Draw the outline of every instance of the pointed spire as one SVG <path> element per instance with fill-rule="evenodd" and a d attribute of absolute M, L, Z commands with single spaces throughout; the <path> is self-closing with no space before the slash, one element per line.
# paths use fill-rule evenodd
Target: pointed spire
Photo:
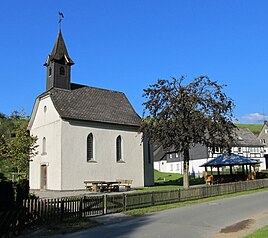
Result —
<path fill-rule="evenodd" d="M 58 36 L 51 53 L 52 54 L 48 55 L 47 59 L 44 65 L 45 66 L 47 67 L 46 88 L 46 90 L 50 90 L 52 88 L 59 88 L 63 89 L 70 90 L 71 86 L 71 67 L 74 63 L 70 57 L 67 50 L 65 43 L 62 36 L 61 30 L 59 30 Z"/>
<path fill-rule="evenodd" d="M 53 48 L 53 49 L 51 53 L 48 57 L 44 65 L 48 67 L 49 61 L 62 61 L 69 65 L 73 65 L 74 63 L 70 57 L 67 50 L 62 34 L 60 29 L 58 35 L 58 36 Z"/>

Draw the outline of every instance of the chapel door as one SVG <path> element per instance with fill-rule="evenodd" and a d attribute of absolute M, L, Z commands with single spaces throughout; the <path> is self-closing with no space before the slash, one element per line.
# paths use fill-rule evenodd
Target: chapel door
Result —
<path fill-rule="evenodd" d="M 41 178 L 40 185 L 40 189 L 45 190 L 47 189 L 47 165 L 41 165 Z"/>

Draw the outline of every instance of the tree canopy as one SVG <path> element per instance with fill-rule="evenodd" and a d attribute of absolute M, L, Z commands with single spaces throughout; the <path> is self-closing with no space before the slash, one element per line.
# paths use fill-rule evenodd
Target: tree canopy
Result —
<path fill-rule="evenodd" d="M 234 126 L 233 121 L 234 117 L 233 112 L 234 104 L 232 99 L 226 96 L 223 90 L 224 85 L 219 85 L 216 81 L 212 81 L 206 76 L 200 76 L 188 84 L 184 84 L 185 79 L 183 76 L 178 80 L 174 77 L 169 80 L 158 80 L 157 84 L 150 85 L 148 89 L 144 89 L 144 97 L 148 100 L 142 104 L 145 106 L 143 117 L 148 116 L 142 120 L 141 130 L 151 143 L 155 143 L 161 145 L 165 148 L 174 147 L 178 152 L 182 152 L 184 156 L 184 187 L 189 187 L 189 182 L 188 176 L 189 170 L 189 151 L 190 147 L 198 143 L 213 148 L 215 147 L 230 148 L 234 140 L 233 133 Z"/>
<path fill-rule="evenodd" d="M 27 130 L 28 119 L 25 115 L 23 110 L 20 114 L 16 111 L 10 115 L 12 116 L 7 116 L 2 113 L 0 115 L 0 172 L 5 172 L 7 173 L 12 171 L 20 173 L 24 173 L 28 174 L 28 169 L 29 161 L 32 156 L 36 154 L 36 147 L 35 143 L 38 138 L 31 136 Z"/>

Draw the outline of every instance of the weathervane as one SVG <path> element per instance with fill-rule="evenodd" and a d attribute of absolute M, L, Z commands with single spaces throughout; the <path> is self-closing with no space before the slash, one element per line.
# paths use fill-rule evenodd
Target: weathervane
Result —
<path fill-rule="evenodd" d="M 58 20 L 59 28 L 61 31 L 61 23 L 64 17 L 64 16 L 62 12 L 58 12 L 59 16 L 59 22 Z"/>

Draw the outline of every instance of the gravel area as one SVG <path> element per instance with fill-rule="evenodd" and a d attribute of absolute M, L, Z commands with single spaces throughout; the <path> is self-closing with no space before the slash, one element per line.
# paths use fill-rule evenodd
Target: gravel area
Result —
<path fill-rule="evenodd" d="M 43 191 L 36 190 L 32 191 L 29 191 L 34 194 L 40 198 L 45 199 L 50 199 L 66 197 L 75 196 L 91 196 L 107 194 L 116 194 L 133 192 L 135 190 L 129 191 L 124 191 L 107 193 L 99 192 L 91 192 L 86 190 L 72 191 Z"/>
<path fill-rule="evenodd" d="M 59 198 L 73 196 L 97 195 L 101 194 L 100 193 L 85 191 L 87 190 L 75 191 L 41 191 L 36 190 L 32 191 L 29 191 L 34 194 L 40 198 L 44 199 L 45 198 L 52 198 L 50 199 Z"/>

